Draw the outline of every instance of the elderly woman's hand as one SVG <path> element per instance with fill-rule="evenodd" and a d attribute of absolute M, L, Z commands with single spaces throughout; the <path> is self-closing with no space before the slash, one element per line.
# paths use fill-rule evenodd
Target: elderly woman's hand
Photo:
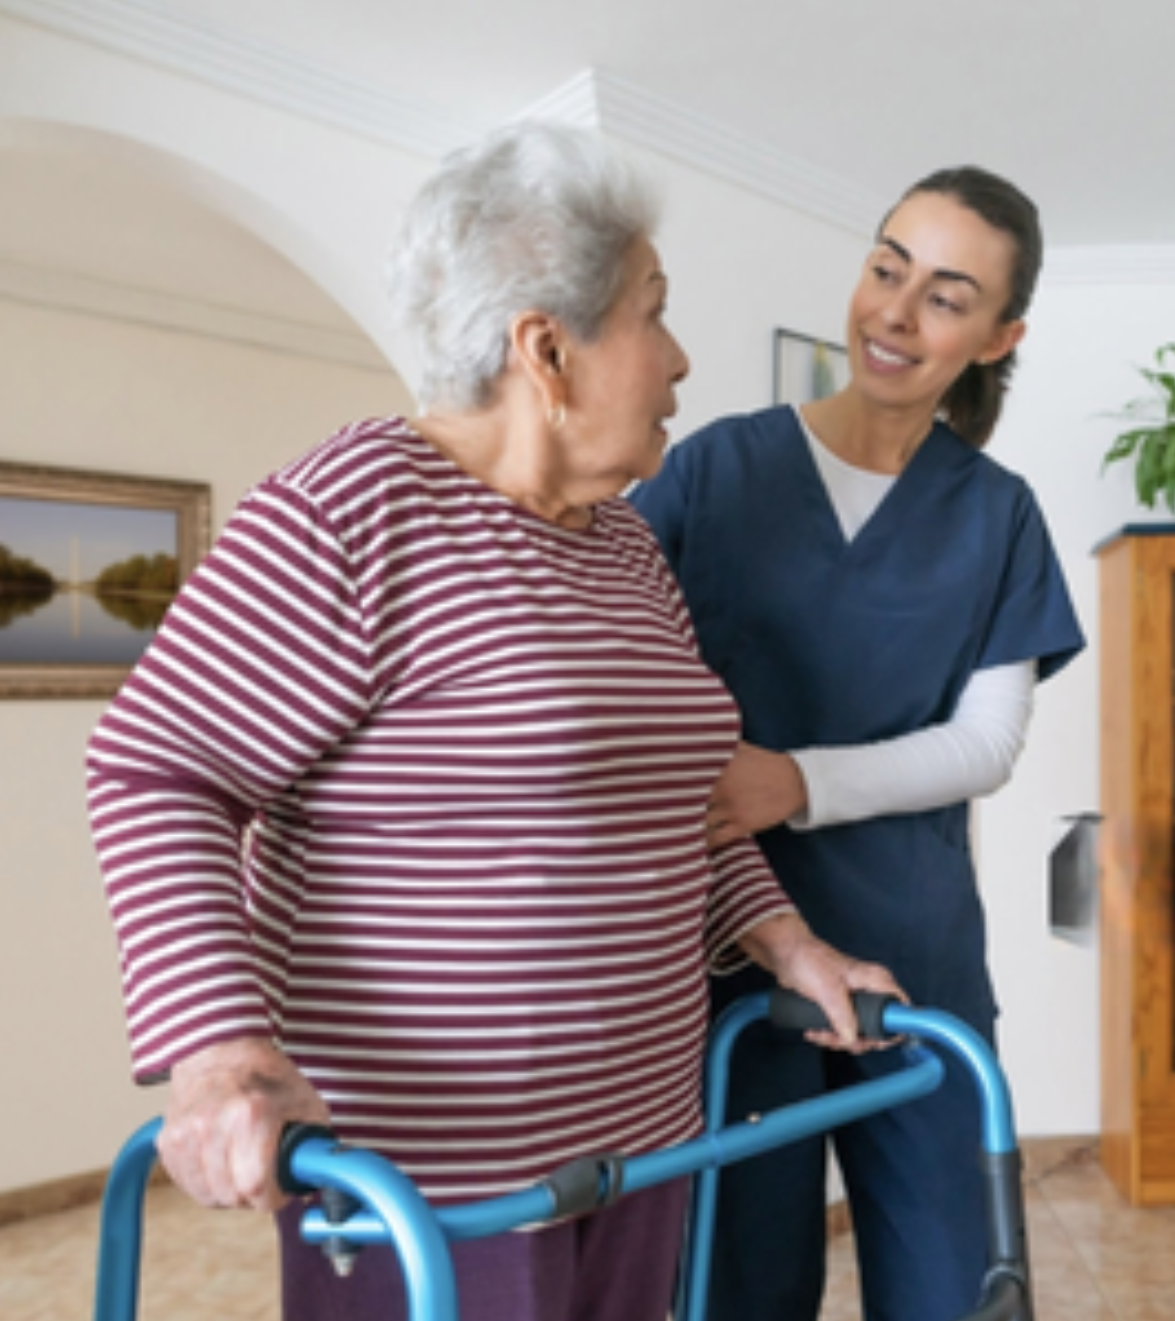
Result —
<path fill-rule="evenodd" d="M 276 1149 L 283 1128 L 288 1122 L 329 1123 L 329 1111 L 322 1098 L 291 1061 L 266 1039 L 245 1038 L 210 1046 L 177 1063 L 172 1070 L 171 1095 L 158 1145 L 159 1156 L 175 1183 L 202 1205 L 275 1210 L 288 1199 L 275 1182 Z"/>
<path fill-rule="evenodd" d="M 817 1045 L 858 1053 L 877 1048 L 881 1043 L 861 1039 L 849 992 L 870 991 L 909 1000 L 887 969 L 880 965 L 854 960 L 817 938 L 799 915 L 794 913 L 771 917 L 746 933 L 740 942 L 750 957 L 774 975 L 780 984 L 793 989 L 821 1006 L 834 1030 L 806 1032 L 805 1038 Z"/>

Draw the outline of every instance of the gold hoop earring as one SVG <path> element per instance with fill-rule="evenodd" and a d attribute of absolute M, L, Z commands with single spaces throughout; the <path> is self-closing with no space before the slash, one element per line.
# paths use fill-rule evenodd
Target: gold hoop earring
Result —
<path fill-rule="evenodd" d="M 561 403 L 553 407 L 549 412 L 548 416 L 551 427 L 555 430 L 560 430 L 566 422 L 566 410 L 564 405 Z"/>

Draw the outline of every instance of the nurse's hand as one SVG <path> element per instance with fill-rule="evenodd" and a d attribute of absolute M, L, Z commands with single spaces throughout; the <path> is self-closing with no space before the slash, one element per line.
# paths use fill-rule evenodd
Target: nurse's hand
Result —
<path fill-rule="evenodd" d="M 715 786 L 708 805 L 706 822 L 708 847 L 713 850 L 735 839 L 753 835 L 788 820 L 808 807 L 807 787 L 797 764 L 788 754 L 770 751 L 741 741 Z"/>
<path fill-rule="evenodd" d="M 890 1044 L 861 1039 L 850 997 L 851 991 L 870 991 L 895 997 L 905 1003 L 909 999 L 883 966 L 852 959 L 818 938 L 795 912 L 769 918 L 744 934 L 740 942 L 749 956 L 775 976 L 778 982 L 820 1005 L 834 1030 L 806 1032 L 804 1037 L 814 1044 L 858 1054 Z"/>
<path fill-rule="evenodd" d="M 171 1094 L 158 1144 L 159 1157 L 175 1183 L 202 1205 L 217 1207 L 249 1207 L 270 1212 L 289 1200 L 275 1182 L 276 1148 L 283 1128 L 290 1121 L 329 1125 L 329 1108 L 298 1068 L 266 1038 L 242 1038 L 209 1046 L 175 1064 L 171 1072 Z"/>

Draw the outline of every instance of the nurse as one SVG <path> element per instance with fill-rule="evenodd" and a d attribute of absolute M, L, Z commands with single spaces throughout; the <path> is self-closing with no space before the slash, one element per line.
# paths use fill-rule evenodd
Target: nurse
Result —
<path fill-rule="evenodd" d="M 887 964 L 915 1002 L 949 1010 L 993 1041 L 996 1006 L 986 964 L 984 918 L 968 844 L 968 801 L 1005 783 L 1023 744 L 1036 685 L 1070 661 L 1085 645 L 1042 515 L 1027 484 L 981 452 L 997 422 L 1041 262 L 1042 240 L 1035 206 L 1001 177 L 970 167 L 941 171 L 913 186 L 883 220 L 850 303 L 846 333 L 851 381 L 830 399 L 718 420 L 671 451 L 660 475 L 633 493 L 685 589 L 704 655 L 742 706 L 745 739 L 709 804 L 710 844 L 756 833 L 778 877 L 822 938 L 861 958 Z M 929 1098 L 847 1128 L 833 1137 L 855 1224 L 867 1321 L 946 1321 L 975 1307 L 986 1267 L 983 1196 L 976 1161 L 980 1119 L 970 1083 L 949 1067 L 945 1085 Z M 709 1321 L 817 1321 L 824 1281 L 825 1141 L 816 1139 L 728 1169 L 723 1176 Z M 732 1074 L 731 1119 L 895 1068 L 886 1053 L 846 1057 L 778 1039 L 767 1024 L 743 1036 Z M 749 970 L 712 983 L 715 1009 L 767 981 Z"/>

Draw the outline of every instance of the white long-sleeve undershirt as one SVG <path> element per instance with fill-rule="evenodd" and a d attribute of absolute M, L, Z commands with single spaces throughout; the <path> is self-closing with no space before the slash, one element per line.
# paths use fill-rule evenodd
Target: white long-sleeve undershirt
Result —
<path fill-rule="evenodd" d="M 807 785 L 808 809 L 787 821 L 794 830 L 810 829 L 877 816 L 927 810 L 989 794 L 1007 782 L 1023 747 L 1033 708 L 1036 663 L 1028 661 L 977 671 L 971 676 L 949 721 L 888 740 L 841 747 L 816 747 L 790 752 Z"/>
<path fill-rule="evenodd" d="M 948 721 L 888 740 L 842 747 L 813 747 L 789 752 L 806 782 L 808 801 L 806 810 L 788 819 L 792 829 L 805 830 L 882 815 L 928 810 L 992 793 L 1006 783 L 1022 750 L 1032 714 L 1036 674 L 1034 659 L 977 671 L 970 677 Z M 896 478 L 850 466 L 825 447 L 804 424 L 815 461 L 847 540 L 852 540 L 885 497 Z"/>

